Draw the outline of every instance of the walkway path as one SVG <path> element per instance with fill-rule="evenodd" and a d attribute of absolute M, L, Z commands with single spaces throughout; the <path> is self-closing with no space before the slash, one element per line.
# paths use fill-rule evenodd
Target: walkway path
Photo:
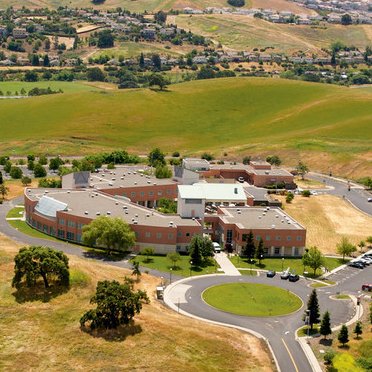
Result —
<path fill-rule="evenodd" d="M 214 257 L 217 262 L 221 268 L 221 269 L 226 275 L 233 276 L 240 276 L 241 274 L 239 271 L 232 263 L 224 252 L 221 252 L 216 254 L 215 253 Z"/>

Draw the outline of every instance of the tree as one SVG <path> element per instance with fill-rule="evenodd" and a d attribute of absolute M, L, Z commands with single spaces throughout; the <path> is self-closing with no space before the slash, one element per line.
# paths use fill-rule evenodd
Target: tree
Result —
<path fill-rule="evenodd" d="M 140 272 L 139 262 L 137 261 L 133 261 L 132 266 L 132 275 L 137 277 L 136 278 L 137 282 L 139 281 L 139 277 L 141 276 L 141 270 Z"/>
<path fill-rule="evenodd" d="M 266 161 L 272 165 L 279 166 L 282 162 L 280 158 L 278 157 L 280 156 L 275 155 L 271 155 L 266 158 Z"/>
<path fill-rule="evenodd" d="M 155 13 L 154 18 L 157 23 L 165 23 L 167 18 L 167 14 L 163 11 L 157 11 L 159 12 Z"/>
<path fill-rule="evenodd" d="M 162 213 L 169 214 L 173 214 L 177 213 L 177 203 L 175 200 L 164 198 L 162 198 L 157 201 L 157 210 L 158 210 Z"/>
<path fill-rule="evenodd" d="M 41 155 L 40 154 L 38 163 L 42 165 L 46 165 L 48 164 L 48 160 L 46 156 L 47 155 Z"/>
<path fill-rule="evenodd" d="M 1 170 L 0 173 L 0 185 L 3 184 L 4 180 L 3 182 L 3 176 Z"/>
<path fill-rule="evenodd" d="M 156 168 L 155 173 L 155 177 L 159 179 L 171 178 L 172 176 L 172 170 L 165 165 L 158 165 Z"/>
<path fill-rule="evenodd" d="M 27 169 L 29 170 L 33 170 L 35 165 L 34 161 L 33 160 L 29 160 L 27 164 Z"/>
<path fill-rule="evenodd" d="M 259 265 L 261 265 L 261 261 L 264 257 L 264 244 L 262 239 L 261 237 L 255 251 L 255 258 L 259 260 Z"/>
<path fill-rule="evenodd" d="M 230 6 L 239 7 L 243 7 L 245 4 L 245 0 L 227 0 L 228 4 L 232 5 Z"/>
<path fill-rule="evenodd" d="M 104 329 L 114 329 L 121 325 L 126 325 L 130 323 L 135 315 L 140 313 L 143 301 L 150 303 L 146 293 L 146 292 L 138 290 L 135 293 L 129 283 L 121 284 L 116 281 L 111 281 L 105 280 L 97 283 L 96 294 L 92 297 L 90 302 L 97 305 L 96 308 L 88 311 L 81 317 L 80 322 L 81 326 L 84 327 L 88 325 L 91 329 L 103 328 Z"/>
<path fill-rule="evenodd" d="M 146 256 L 146 259 L 143 261 L 147 263 L 151 261 L 150 256 L 154 255 L 155 252 L 153 248 L 149 247 L 145 248 L 141 251 L 141 254 Z"/>
<path fill-rule="evenodd" d="M 343 260 L 345 259 L 345 255 L 348 256 L 349 256 L 354 252 L 357 250 L 355 246 L 355 245 L 352 244 L 347 237 L 342 237 L 341 241 L 337 245 L 337 253 L 343 256 Z"/>
<path fill-rule="evenodd" d="M 307 305 L 307 309 L 309 317 L 309 324 L 311 328 L 311 331 L 313 328 L 313 324 L 319 323 L 320 319 L 319 307 L 317 295 L 315 288 L 310 295 Z"/>
<path fill-rule="evenodd" d="M 362 254 L 365 246 L 366 246 L 365 241 L 361 240 L 358 245 L 360 249 L 360 251 Z"/>
<path fill-rule="evenodd" d="M 159 86 L 159 87 L 161 91 L 165 88 L 166 88 L 169 83 L 169 81 L 166 77 L 161 74 L 157 73 L 154 73 L 150 75 L 149 80 L 149 86 Z"/>
<path fill-rule="evenodd" d="M 143 52 L 141 52 L 139 60 L 139 64 L 140 68 L 144 68 L 145 64 Z"/>
<path fill-rule="evenodd" d="M 0 185 L 0 193 L 2 196 L 2 200 L 4 200 L 5 196 L 8 194 L 9 188 L 5 186 L 5 184 L 3 183 L 1 184 Z"/>
<path fill-rule="evenodd" d="M 304 180 L 305 175 L 309 172 L 309 169 L 307 165 L 306 165 L 301 161 L 299 161 L 297 167 L 296 165 L 296 169 L 299 175 L 301 175 L 302 180 Z"/>
<path fill-rule="evenodd" d="M 245 165 L 248 165 L 249 164 L 251 160 L 251 156 L 244 156 L 242 162 L 243 160 L 243 164 Z"/>
<path fill-rule="evenodd" d="M 363 332 L 362 323 L 359 321 L 357 321 L 354 329 L 354 332 L 356 335 L 357 340 Z"/>
<path fill-rule="evenodd" d="M 255 251 L 254 236 L 251 230 L 247 236 L 246 244 L 243 249 L 242 252 L 242 256 L 248 258 L 250 261 L 254 256 Z"/>
<path fill-rule="evenodd" d="M 38 280 L 42 278 L 45 288 L 49 288 L 52 281 L 56 281 L 59 285 L 68 286 L 69 284 L 69 271 L 68 258 L 63 252 L 54 250 L 48 247 L 32 246 L 27 248 L 25 247 L 20 249 L 18 254 L 15 257 L 15 274 L 12 283 L 12 287 L 20 288 L 25 280 L 26 287 L 32 287 L 36 285 Z"/>
<path fill-rule="evenodd" d="M 114 36 L 110 30 L 105 30 L 98 33 L 98 39 L 97 46 L 100 48 L 110 48 L 114 46 Z"/>
<path fill-rule="evenodd" d="M 153 54 L 151 58 L 152 63 L 154 67 L 154 69 L 160 71 L 161 69 L 161 59 L 159 55 L 157 54 Z"/>
<path fill-rule="evenodd" d="M 52 170 L 58 170 L 60 166 L 61 166 L 65 163 L 64 162 L 58 155 L 57 157 L 53 158 L 52 157 L 49 161 L 49 169 Z"/>
<path fill-rule="evenodd" d="M 291 203 L 294 198 L 294 194 L 292 192 L 288 192 L 288 194 L 286 196 L 286 203 L 289 203 L 287 204 Z"/>
<path fill-rule="evenodd" d="M 156 167 L 160 165 L 166 165 L 165 156 L 165 155 L 159 148 L 155 148 L 149 153 L 148 158 L 149 166 Z"/>
<path fill-rule="evenodd" d="M 343 14 L 341 17 L 341 24 L 344 25 L 348 25 L 352 24 L 352 19 L 350 15 L 348 14 Z"/>
<path fill-rule="evenodd" d="M 201 248 L 201 254 L 203 258 L 204 261 L 208 259 L 209 257 L 213 257 L 214 255 L 214 250 L 213 243 L 209 237 L 205 236 L 202 237 Z"/>
<path fill-rule="evenodd" d="M 346 325 L 344 324 L 343 324 L 340 331 L 338 335 L 338 341 L 343 345 L 341 346 L 345 346 L 345 344 L 349 342 L 348 333 L 348 329 Z"/>
<path fill-rule="evenodd" d="M 324 257 L 320 251 L 316 246 L 314 246 L 309 248 L 305 253 L 302 258 L 302 261 L 304 266 L 308 266 L 314 270 L 314 277 L 316 274 L 316 270 L 324 266 Z"/>
<path fill-rule="evenodd" d="M 34 82 L 38 81 L 38 74 L 35 72 L 31 70 L 29 70 L 25 72 L 24 79 L 27 82 Z"/>
<path fill-rule="evenodd" d="M 3 168 L 6 173 L 9 173 L 11 169 L 12 165 L 12 163 L 8 160 L 7 159 L 3 167 Z"/>
<path fill-rule="evenodd" d="M 91 222 L 83 227 L 82 242 L 89 246 L 105 248 L 110 254 L 112 250 L 121 251 L 126 251 L 134 245 L 135 241 L 135 235 L 128 224 L 120 218 L 112 218 L 104 216 L 101 216 Z"/>
<path fill-rule="evenodd" d="M 33 54 L 31 58 L 31 62 L 32 66 L 39 66 L 40 62 L 39 61 L 39 56 L 37 54 Z"/>
<path fill-rule="evenodd" d="M 11 177 L 11 178 L 16 179 L 21 179 L 23 174 L 22 170 L 21 168 L 16 166 L 12 166 L 9 173 Z"/>
<path fill-rule="evenodd" d="M 99 68 L 97 67 L 93 67 L 95 68 L 91 68 L 87 69 L 87 77 L 88 81 L 104 81 L 105 79 L 105 75 L 103 71 Z"/>
<path fill-rule="evenodd" d="M 46 54 L 43 59 L 43 65 L 44 67 L 48 67 L 50 66 L 50 62 L 48 54 Z"/>
<path fill-rule="evenodd" d="M 30 185 L 32 181 L 30 177 L 26 176 L 23 176 L 21 180 L 21 181 L 24 187 L 25 186 Z"/>
<path fill-rule="evenodd" d="M 199 235 L 195 235 L 191 240 L 189 247 L 189 252 L 191 261 L 192 261 L 194 266 L 199 266 L 201 265 L 203 260 L 202 253 L 201 251 L 202 239 Z"/>
<path fill-rule="evenodd" d="M 37 178 L 46 177 L 47 173 L 45 168 L 39 163 L 36 163 L 34 166 L 34 176 Z"/>
<path fill-rule="evenodd" d="M 172 268 L 175 269 L 176 269 L 176 264 L 181 258 L 179 253 L 177 252 L 170 252 L 167 254 L 167 258 L 172 264 Z"/>
<path fill-rule="evenodd" d="M 326 311 L 323 316 L 321 323 L 320 330 L 320 334 L 324 336 L 324 338 L 327 338 L 327 336 L 332 334 L 330 318 L 330 315 L 328 311 Z"/>

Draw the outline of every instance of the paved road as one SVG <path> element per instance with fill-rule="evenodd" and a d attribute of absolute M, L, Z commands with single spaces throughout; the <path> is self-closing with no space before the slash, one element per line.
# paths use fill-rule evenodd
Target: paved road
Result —
<path fill-rule="evenodd" d="M 327 189 L 321 189 L 322 192 L 327 193 L 341 197 L 341 198 L 345 196 L 345 199 L 352 203 L 356 207 L 366 213 L 372 216 L 372 203 L 367 201 L 368 197 L 372 197 L 372 194 L 366 190 L 361 186 L 354 183 L 350 183 L 350 191 L 348 191 L 348 184 L 347 180 L 338 179 L 333 177 L 316 173 L 310 172 L 306 177 L 323 183 L 331 188 Z"/>
<path fill-rule="evenodd" d="M 302 278 L 296 283 L 281 280 L 278 275 L 274 278 L 267 278 L 264 273 L 257 277 L 245 276 L 238 277 L 221 275 L 212 277 L 192 278 L 181 284 L 186 291 L 184 297 L 180 297 L 180 293 L 176 292 L 172 300 L 172 293 L 168 293 L 172 302 L 182 310 L 188 313 L 202 318 L 245 328 L 258 332 L 268 339 L 280 366 L 281 370 L 286 372 L 297 371 L 305 372 L 313 371 L 299 344 L 295 339 L 295 330 L 304 325 L 303 319 L 304 307 L 292 315 L 269 318 L 260 318 L 239 316 L 220 311 L 207 305 L 203 300 L 201 294 L 206 288 L 220 283 L 241 282 L 250 282 L 274 285 L 295 292 L 306 304 L 312 288 L 309 287 L 310 281 Z M 355 309 L 351 301 L 330 300 L 330 296 L 342 291 L 357 295 L 362 283 L 367 281 L 372 272 L 372 267 L 357 271 L 347 267 L 345 270 L 349 279 L 336 286 L 325 287 L 317 290 L 321 312 L 330 311 L 333 326 L 345 323 L 355 315 Z M 342 272 L 338 272 L 338 276 L 342 277 Z"/>

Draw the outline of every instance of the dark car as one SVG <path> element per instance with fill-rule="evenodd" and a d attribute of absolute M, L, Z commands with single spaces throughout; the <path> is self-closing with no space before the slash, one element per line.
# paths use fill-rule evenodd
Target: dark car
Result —
<path fill-rule="evenodd" d="M 363 284 L 362 287 L 362 291 L 367 291 L 371 292 L 372 290 L 372 284 Z"/>
<path fill-rule="evenodd" d="M 360 262 L 350 262 L 348 265 L 348 266 L 357 268 L 362 269 L 364 268 L 364 265 Z"/>
<path fill-rule="evenodd" d="M 300 280 L 299 275 L 295 274 L 290 274 L 288 280 L 291 282 L 295 282 L 299 280 L 299 278 Z"/>
<path fill-rule="evenodd" d="M 275 276 L 276 275 L 276 271 L 273 271 L 271 270 L 267 272 L 266 275 L 267 277 L 271 278 Z"/>
<path fill-rule="evenodd" d="M 284 271 L 281 275 L 281 277 L 280 275 L 281 279 L 285 280 L 289 278 L 290 274 L 288 271 Z"/>

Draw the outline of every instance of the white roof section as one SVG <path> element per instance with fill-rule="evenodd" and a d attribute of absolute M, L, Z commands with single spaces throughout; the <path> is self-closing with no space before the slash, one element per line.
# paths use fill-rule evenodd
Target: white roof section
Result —
<path fill-rule="evenodd" d="M 178 188 L 180 198 L 185 199 L 204 199 L 211 202 L 246 202 L 247 198 L 242 185 L 238 184 L 221 184 L 201 183 L 197 183 L 192 185 L 179 185 Z"/>
<path fill-rule="evenodd" d="M 45 215 L 49 217 L 56 217 L 57 210 L 58 211 L 67 211 L 67 209 L 68 205 L 51 197 L 47 196 L 42 196 L 35 207 L 35 210 L 41 214 Z"/>

